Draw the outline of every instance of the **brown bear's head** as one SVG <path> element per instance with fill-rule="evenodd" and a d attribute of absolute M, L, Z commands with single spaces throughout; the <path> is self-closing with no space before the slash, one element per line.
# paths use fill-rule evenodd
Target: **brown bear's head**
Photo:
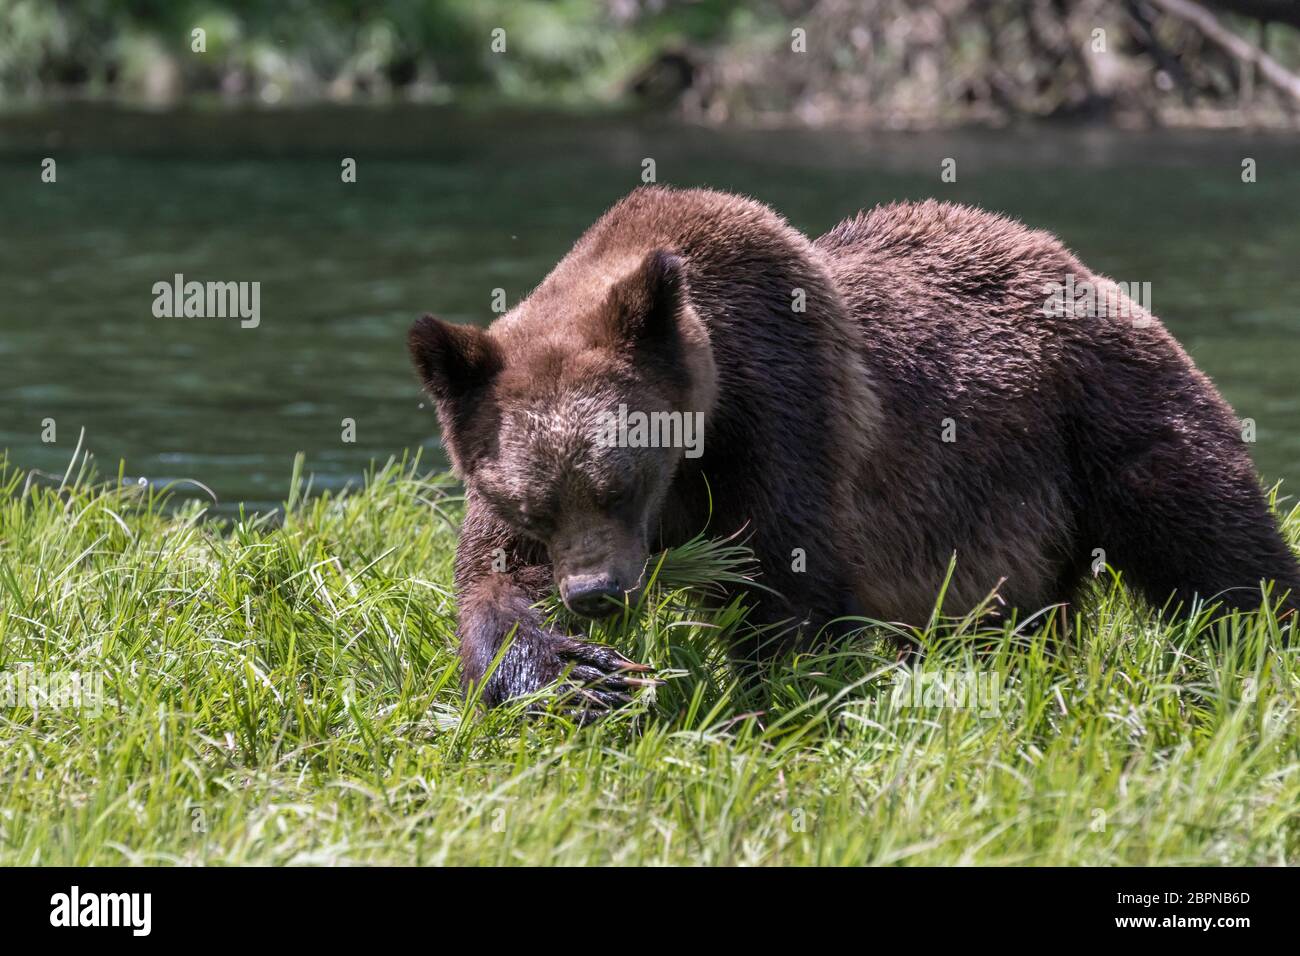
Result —
<path fill-rule="evenodd" d="M 628 261 L 624 269 L 581 270 L 581 280 L 544 284 L 536 293 L 489 329 L 449 324 L 428 315 L 413 324 L 408 345 L 421 380 L 436 401 L 445 444 L 457 474 L 509 527 L 548 548 L 560 594 L 571 611 L 599 617 L 618 607 L 611 599 L 635 601 L 640 592 L 652 532 L 680 458 L 701 452 L 699 428 L 713 403 L 717 377 L 706 328 L 690 302 L 684 259 L 661 249 Z"/>

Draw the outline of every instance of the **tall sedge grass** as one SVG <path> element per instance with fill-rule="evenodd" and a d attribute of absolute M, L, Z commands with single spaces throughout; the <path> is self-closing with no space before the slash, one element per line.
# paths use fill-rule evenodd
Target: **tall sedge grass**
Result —
<path fill-rule="evenodd" d="M 0 864 L 638 863 L 693 864 L 1273 864 L 1300 863 L 1300 663 L 1272 612 L 1172 623 L 1137 602 L 1113 576 L 1099 576 L 1090 603 L 1066 622 L 1055 617 L 992 632 L 943 614 L 905 636 L 926 650 L 912 670 L 895 663 L 894 628 L 879 624 L 835 651 L 789 659 L 758 686 L 737 686 L 723 647 L 744 622 L 744 608 L 707 599 L 710 584 L 750 573 L 743 540 L 697 541 L 664 556 L 641 610 L 590 627 L 553 613 L 657 667 L 664 685 L 600 723 L 578 728 L 560 715 L 528 716 L 529 700 L 484 714 L 460 699 L 450 572 L 462 503 L 446 477 L 422 477 L 416 460 L 390 462 L 345 496 L 316 495 L 297 465 L 282 513 L 211 520 L 200 501 L 180 503 L 154 488 L 97 481 L 79 455 L 63 477 L 0 467 L 0 677 L 0 824 Z M 94 700 L 48 701 L 14 688 L 74 673 L 95 687 Z M 1290 541 L 1300 540 L 1300 509 L 1284 517 Z"/>

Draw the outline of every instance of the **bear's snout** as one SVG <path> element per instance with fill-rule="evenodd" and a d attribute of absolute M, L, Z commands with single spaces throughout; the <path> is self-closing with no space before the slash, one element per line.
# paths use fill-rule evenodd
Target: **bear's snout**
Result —
<path fill-rule="evenodd" d="M 561 583 L 561 596 L 566 606 L 572 611 L 583 616 L 594 618 L 607 616 L 618 609 L 623 595 L 623 586 L 614 576 L 604 573 L 571 576 Z"/>
<path fill-rule="evenodd" d="M 553 569 L 553 578 L 565 605 L 572 612 L 587 617 L 604 617 L 618 610 L 624 603 L 635 604 L 639 598 L 647 554 L 644 540 L 637 530 L 621 522 L 603 519 L 597 515 L 583 514 L 562 522 L 558 531 L 548 543 Z"/>

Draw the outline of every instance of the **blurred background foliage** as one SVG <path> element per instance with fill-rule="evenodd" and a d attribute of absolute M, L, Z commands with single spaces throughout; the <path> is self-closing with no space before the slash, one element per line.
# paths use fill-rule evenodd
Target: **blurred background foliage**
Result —
<path fill-rule="evenodd" d="M 1125 125 L 1297 125 L 1300 106 L 1300 4 L 1284 0 L 753 0 L 386 0 L 0 0 L 0 104 L 10 108 L 62 99 L 106 100 L 140 106 L 410 101 L 482 106 L 513 104 L 571 109 L 643 108 L 712 123 L 922 127 L 966 122 L 1003 123 L 1020 117 L 1093 119 Z M 205 51 L 192 49 L 195 29 L 204 30 Z M 492 49 L 496 30 L 504 31 L 505 51 Z"/>

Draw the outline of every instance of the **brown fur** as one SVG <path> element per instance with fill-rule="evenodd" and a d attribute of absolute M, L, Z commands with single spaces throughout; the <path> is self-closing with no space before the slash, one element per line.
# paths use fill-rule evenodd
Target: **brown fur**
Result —
<path fill-rule="evenodd" d="M 1153 604 L 1213 597 L 1232 607 L 1258 606 L 1261 580 L 1300 595 L 1300 573 L 1269 512 L 1231 410 L 1161 325 L 1122 316 L 1045 315 L 1046 286 L 1067 276 L 1103 284 L 1052 236 L 978 210 L 933 202 L 885 206 L 847 221 L 813 243 L 760 203 L 714 191 L 636 190 L 604 215 L 524 302 L 485 331 L 424 318 L 410 332 L 411 354 L 437 403 L 445 441 L 470 501 L 456 562 L 465 677 L 479 682 L 506 634 L 517 628 L 511 650 L 484 689 L 490 703 L 540 687 L 571 665 L 580 678 L 596 679 L 629 664 L 611 651 L 548 632 L 530 605 L 554 582 L 568 602 L 597 578 L 634 597 L 647 553 L 708 530 L 720 536 L 744 527 L 773 596 L 754 591 L 754 623 L 802 622 L 805 638 L 844 613 L 918 624 L 928 618 L 953 553 L 958 558 L 945 609 L 964 612 L 996 589 L 1005 607 L 1028 613 L 1072 598 L 1098 547 Z M 686 459 L 680 449 L 593 448 L 592 419 L 623 402 L 631 409 L 704 412 L 704 456 Z M 789 641 L 737 647 L 740 658 L 769 654 Z M 597 696 L 614 702 L 625 687 L 613 676 Z M 806 553 L 806 570 L 794 570 L 795 548 Z M 791 309 L 797 290 L 805 311 Z"/>

